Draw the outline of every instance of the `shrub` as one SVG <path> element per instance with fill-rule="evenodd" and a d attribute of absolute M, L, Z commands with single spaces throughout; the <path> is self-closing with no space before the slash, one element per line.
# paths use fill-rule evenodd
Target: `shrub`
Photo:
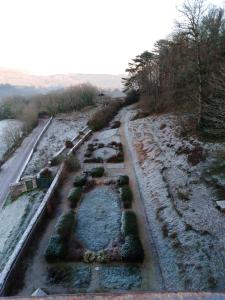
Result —
<path fill-rule="evenodd" d="M 131 207 L 133 198 L 132 192 L 129 186 L 130 185 L 125 185 L 121 187 L 120 191 L 121 195 L 121 199 L 124 205 L 126 202 L 126 206 L 129 205 L 130 205 Z"/>
<path fill-rule="evenodd" d="M 111 126 L 111 129 L 115 129 L 120 127 L 121 123 L 120 121 L 114 121 Z"/>
<path fill-rule="evenodd" d="M 52 262 L 61 260 L 65 258 L 67 254 L 67 246 L 64 241 L 63 242 L 59 234 L 55 234 L 54 236 L 53 234 L 46 249 L 45 254 L 44 254 L 46 259 L 48 262 Z"/>
<path fill-rule="evenodd" d="M 37 184 L 38 188 L 43 189 L 48 189 L 52 182 L 52 173 L 50 169 L 49 168 L 45 168 L 41 170 L 37 177 Z"/>
<path fill-rule="evenodd" d="M 87 150 L 84 155 L 84 157 L 90 158 L 92 156 L 92 152 L 89 150 Z"/>
<path fill-rule="evenodd" d="M 131 235 L 138 236 L 138 227 L 136 215 L 133 211 L 124 211 L 122 217 L 122 232 L 124 235 L 125 236 Z"/>
<path fill-rule="evenodd" d="M 121 252 L 122 260 L 126 262 L 143 262 L 144 258 L 144 252 L 142 244 L 138 236 L 129 235 L 125 237 L 125 243 L 123 244 L 121 248 Z"/>
<path fill-rule="evenodd" d="M 84 163 L 103 163 L 103 159 L 99 157 L 96 158 L 92 157 L 94 158 L 90 158 L 84 159 Z"/>
<path fill-rule="evenodd" d="M 87 250 L 84 254 L 84 262 L 89 263 L 91 263 L 95 261 L 96 259 L 96 253 L 92 251 Z"/>
<path fill-rule="evenodd" d="M 138 100 L 139 102 L 140 95 L 141 94 L 137 91 L 133 89 L 129 91 L 128 90 L 125 100 L 126 105 L 129 105 L 137 102 Z"/>
<path fill-rule="evenodd" d="M 67 169 L 72 172 L 73 171 L 75 171 L 79 170 L 80 166 L 78 159 L 72 154 L 70 155 L 66 158 L 65 163 Z"/>
<path fill-rule="evenodd" d="M 97 168 L 93 168 L 91 171 L 91 176 L 94 177 L 102 177 L 104 173 L 104 168 L 102 167 L 95 167 Z"/>
<path fill-rule="evenodd" d="M 116 114 L 121 107 L 122 107 L 123 103 L 122 101 L 114 101 L 116 102 L 112 102 L 100 110 L 99 110 L 90 118 L 88 122 L 88 126 L 94 131 L 97 131 L 107 126 L 107 125 L 112 119 Z"/>
<path fill-rule="evenodd" d="M 76 176 L 73 182 L 73 185 L 76 187 L 81 187 L 85 185 L 87 181 L 87 180 L 86 176 Z"/>
<path fill-rule="evenodd" d="M 110 260 L 107 250 L 100 250 L 99 252 L 98 250 L 96 257 L 96 261 L 100 263 L 105 263 L 109 262 L 109 258 Z"/>
<path fill-rule="evenodd" d="M 129 185 L 129 176 L 127 175 L 121 175 L 118 180 L 118 185 L 120 186 Z"/>
<path fill-rule="evenodd" d="M 70 202 L 70 206 L 71 208 L 75 208 L 77 204 L 80 199 L 82 194 L 82 190 L 81 187 L 79 187 L 71 189 L 70 193 L 69 191 L 68 199 Z"/>
<path fill-rule="evenodd" d="M 65 147 L 69 149 L 73 148 L 73 144 L 72 141 L 68 140 L 66 140 L 65 143 Z"/>
<path fill-rule="evenodd" d="M 62 240 L 67 241 L 70 239 L 71 233 L 73 229 L 75 221 L 74 213 L 72 211 L 70 212 L 65 214 L 61 216 L 57 224 L 56 225 L 55 230 L 56 228 L 56 233 L 59 235 Z"/>
<path fill-rule="evenodd" d="M 107 160 L 108 163 L 119 163 L 124 162 L 124 156 L 123 151 L 119 151 L 119 153 L 115 155 L 114 155 Z"/>

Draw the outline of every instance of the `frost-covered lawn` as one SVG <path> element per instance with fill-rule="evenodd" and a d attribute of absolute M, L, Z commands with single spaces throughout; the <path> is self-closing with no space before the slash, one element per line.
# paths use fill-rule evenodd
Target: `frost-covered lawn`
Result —
<path fill-rule="evenodd" d="M 14 132 L 15 129 L 18 130 L 19 134 L 21 132 L 22 124 L 21 122 L 17 120 L 10 119 L 8 120 L 4 120 L 0 121 L 0 159 L 2 159 L 4 154 L 5 154 L 9 147 L 9 146 L 13 146 L 10 142 L 10 141 L 11 140 L 7 139 L 7 135 L 11 132 Z"/>
<path fill-rule="evenodd" d="M 24 232 L 31 219 L 39 206 L 43 197 L 43 192 L 37 191 L 33 191 L 22 195 L 16 200 L 1 210 L 0 215 L 0 271 L 2 270 L 9 257 L 12 253 L 18 241 Z"/>
<path fill-rule="evenodd" d="M 35 152 L 34 153 L 23 175 L 29 175 L 37 173 L 44 167 L 47 165 L 49 160 L 63 147 L 66 140 L 72 140 L 85 125 L 86 127 L 87 120 L 90 114 L 93 110 L 88 111 L 72 113 L 73 114 L 62 115 L 56 118 L 54 118 L 52 122 L 40 141 Z"/>
<path fill-rule="evenodd" d="M 120 227 L 121 211 L 120 204 L 118 200 L 118 195 L 113 189 L 108 187 L 103 186 L 96 188 L 84 196 L 81 203 L 76 215 L 76 237 L 82 242 L 85 247 L 90 250 L 97 251 L 106 248 L 112 240 L 113 241 L 117 237 L 120 231 Z"/>
<path fill-rule="evenodd" d="M 118 266 L 104 266 L 100 268 L 100 288 L 103 290 L 111 290 L 109 291 L 116 290 L 136 290 L 141 287 L 141 283 L 142 281 L 140 268 L 132 265 L 122 265 Z"/>
<path fill-rule="evenodd" d="M 184 138 L 180 137 L 181 129 L 178 122 L 178 118 L 174 115 L 165 114 L 160 116 L 155 116 L 128 122 L 126 129 L 126 133 L 131 149 L 133 146 L 133 156 L 136 171 L 147 215 L 159 256 L 162 270 L 167 290 L 224 290 L 225 274 L 225 215 L 216 208 L 215 201 L 218 197 L 215 189 L 204 180 L 204 174 L 216 158 L 218 153 L 224 152 L 224 144 L 201 143 L 196 137 Z M 188 161 L 187 149 L 193 149 L 197 146 L 205 148 L 207 158 L 194 166 Z"/>

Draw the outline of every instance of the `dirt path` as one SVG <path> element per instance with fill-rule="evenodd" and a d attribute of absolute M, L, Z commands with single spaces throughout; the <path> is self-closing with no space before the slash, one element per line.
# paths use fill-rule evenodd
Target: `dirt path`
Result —
<path fill-rule="evenodd" d="M 132 189 L 134 196 L 134 200 L 133 207 L 137 215 L 139 223 L 140 237 L 144 246 L 145 250 L 145 258 L 143 272 L 144 272 L 143 277 L 146 282 L 145 283 L 149 290 L 164 290 L 165 288 L 158 256 L 151 234 L 151 229 L 146 216 L 145 212 L 145 208 L 142 200 L 137 178 L 136 175 L 129 147 L 126 136 L 125 127 L 129 121 L 127 117 L 127 111 L 128 110 L 124 109 L 121 118 L 121 122 L 120 133 L 121 141 L 124 147 L 124 152 L 125 162 L 124 160 L 125 168 L 125 172 L 129 175 L 130 181 L 130 185 Z"/>

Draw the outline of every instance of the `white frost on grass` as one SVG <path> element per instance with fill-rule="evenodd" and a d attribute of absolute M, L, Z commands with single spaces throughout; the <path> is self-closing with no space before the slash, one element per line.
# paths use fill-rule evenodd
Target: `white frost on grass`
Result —
<path fill-rule="evenodd" d="M 6 131 L 11 128 L 14 129 L 19 130 L 17 131 L 21 132 L 22 126 L 22 122 L 21 122 L 17 120 L 9 119 L 7 120 L 1 120 L 0 123 L 0 159 L 2 159 L 4 154 L 7 152 L 9 146 L 5 138 Z"/>
<path fill-rule="evenodd" d="M 179 136 L 180 129 L 178 125 L 178 120 L 176 116 L 167 114 L 138 120 L 127 123 L 126 132 L 130 147 L 135 149 L 132 153 L 135 164 L 135 168 L 152 234 L 155 242 L 167 290 L 223 290 L 225 279 L 225 215 L 215 208 L 215 194 L 212 188 L 206 184 L 202 177 L 203 172 L 210 164 L 216 148 L 221 149 L 225 145 L 202 144 L 195 138 L 184 139 Z M 188 162 L 186 153 L 178 154 L 180 147 L 193 149 L 195 145 L 201 145 L 208 150 L 206 161 L 193 166 Z"/>
<path fill-rule="evenodd" d="M 22 195 L 16 200 L 1 210 L 0 215 L 0 271 L 1 271 L 15 247 L 18 241 L 24 232 L 27 226 L 40 204 L 43 197 L 43 192 L 37 191 L 33 191 Z"/>
<path fill-rule="evenodd" d="M 79 112 L 71 114 L 72 116 L 67 115 L 60 118 L 54 118 L 52 122 L 40 141 L 33 155 L 24 172 L 23 176 L 31 175 L 39 172 L 43 167 L 47 166 L 49 160 L 63 147 L 66 140 L 72 140 L 86 124 L 89 115 L 88 112 Z"/>

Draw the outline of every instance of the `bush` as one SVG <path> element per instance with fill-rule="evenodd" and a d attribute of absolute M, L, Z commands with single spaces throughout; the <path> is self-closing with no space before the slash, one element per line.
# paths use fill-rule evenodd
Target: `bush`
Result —
<path fill-rule="evenodd" d="M 124 162 L 124 156 L 123 151 L 119 151 L 119 153 L 115 155 L 114 155 L 107 160 L 108 163 L 119 163 Z"/>
<path fill-rule="evenodd" d="M 95 261 L 96 259 L 96 253 L 92 251 L 87 250 L 84 254 L 84 262 L 89 263 L 91 263 Z"/>
<path fill-rule="evenodd" d="M 37 177 L 37 184 L 38 188 L 43 189 L 48 189 L 50 186 L 52 182 L 52 173 L 50 169 L 49 168 L 45 168 L 41 170 Z"/>
<path fill-rule="evenodd" d="M 133 198 L 132 192 L 129 186 L 130 185 L 125 185 L 121 187 L 120 191 L 121 195 L 121 199 L 124 205 L 128 206 L 130 206 L 126 208 L 128 208 L 131 207 Z"/>
<path fill-rule="evenodd" d="M 118 180 L 118 185 L 120 186 L 129 185 L 129 176 L 127 175 L 121 175 Z"/>
<path fill-rule="evenodd" d="M 138 227 L 136 215 L 133 211 L 124 211 L 122 217 L 122 233 L 123 233 L 125 237 L 129 235 L 138 236 Z"/>
<path fill-rule="evenodd" d="M 121 123 L 120 121 L 114 121 L 111 126 L 111 129 L 115 129 L 120 127 Z"/>
<path fill-rule="evenodd" d="M 104 173 L 104 168 L 102 167 L 95 167 L 97 168 L 93 168 L 91 171 L 91 176 L 94 177 L 102 177 Z"/>
<path fill-rule="evenodd" d="M 73 144 L 72 141 L 68 140 L 65 141 L 65 146 L 68 150 L 69 149 L 73 148 Z"/>
<path fill-rule="evenodd" d="M 67 246 L 65 242 L 63 241 L 62 240 L 59 234 L 55 234 L 54 236 L 53 234 L 46 249 L 45 254 L 44 254 L 46 259 L 48 262 L 52 262 L 61 260 L 65 258 L 67 254 Z"/>
<path fill-rule="evenodd" d="M 103 159 L 99 157 L 96 158 L 92 157 L 94 158 L 90 158 L 84 159 L 84 163 L 103 163 Z"/>
<path fill-rule="evenodd" d="M 82 190 L 81 187 L 79 187 L 71 189 L 70 193 L 69 191 L 68 199 L 70 202 L 70 206 L 71 208 L 75 208 L 76 207 L 78 202 L 80 199 L 82 194 Z"/>
<path fill-rule="evenodd" d="M 79 170 L 80 166 L 78 159 L 72 154 L 68 156 L 65 161 L 66 169 L 67 167 L 68 171 L 75 171 Z"/>
<path fill-rule="evenodd" d="M 86 176 L 76 176 L 73 182 L 73 185 L 76 187 L 81 187 L 85 185 L 87 181 L 87 180 Z"/>
<path fill-rule="evenodd" d="M 99 110 L 90 118 L 88 122 L 88 126 L 94 131 L 97 131 L 102 129 L 108 125 L 108 124 L 116 114 L 120 108 L 121 108 L 124 103 L 121 101 L 114 101 L 116 102 L 112 102 L 100 110 Z"/>
<path fill-rule="evenodd" d="M 126 262 L 139 262 L 139 263 L 143 262 L 144 258 L 144 252 L 142 244 L 138 236 L 129 235 L 125 237 L 125 242 L 122 246 L 121 248 L 121 252 L 122 260 Z"/>
<path fill-rule="evenodd" d="M 140 93 L 138 91 L 134 90 L 130 90 L 129 92 L 128 90 L 125 100 L 126 105 L 129 105 L 137 102 L 138 100 L 139 102 L 140 97 Z"/>
<path fill-rule="evenodd" d="M 73 212 L 72 211 L 70 212 L 65 214 L 61 216 L 55 228 L 57 233 L 63 241 L 69 241 L 71 235 L 75 222 L 75 217 Z"/>

